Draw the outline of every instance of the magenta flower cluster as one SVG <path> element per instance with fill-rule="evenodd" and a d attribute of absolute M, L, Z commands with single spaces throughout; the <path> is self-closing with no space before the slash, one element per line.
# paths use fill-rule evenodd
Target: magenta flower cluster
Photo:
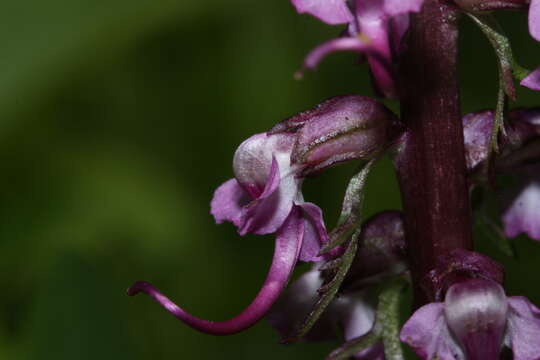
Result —
<path fill-rule="evenodd" d="M 240 144 L 233 157 L 233 177 L 218 187 L 211 202 L 211 212 L 217 223 L 230 222 L 236 227 L 240 236 L 275 234 L 275 252 L 266 280 L 250 305 L 230 320 L 218 322 L 198 318 L 188 313 L 147 282 L 137 282 L 129 289 L 128 294 L 146 293 L 177 318 L 199 331 L 217 335 L 232 334 L 246 329 L 264 317 L 286 340 L 297 332 L 302 323 L 305 340 L 345 339 L 346 343 L 340 350 L 358 349 L 349 354 L 360 360 L 400 359 L 385 330 L 410 346 L 422 360 L 498 360 L 506 347 L 516 360 L 540 360 L 540 310 L 525 297 L 507 296 L 502 285 L 504 276 L 502 267 L 484 255 L 460 248 L 434 260 L 435 266 L 424 279 L 415 279 L 431 302 L 418 308 L 400 329 L 389 330 L 399 319 L 387 320 L 390 312 L 377 297 L 389 280 L 410 279 L 407 259 L 414 255 L 407 252 L 403 214 L 399 211 L 384 211 L 362 222 L 360 215 L 365 179 L 372 163 L 384 154 L 390 155 L 399 177 L 404 149 L 411 145 L 411 129 L 381 102 L 364 96 L 347 95 L 335 97 L 278 123 L 272 129 L 252 136 Z M 506 111 L 504 101 L 510 93 L 502 93 L 496 108 L 468 114 L 462 117 L 467 182 L 465 188 L 499 199 L 499 219 L 492 219 L 496 230 L 510 238 L 523 234 L 540 242 L 540 109 L 518 109 Z M 343 36 L 326 41 L 307 54 L 303 68 L 314 69 L 326 55 L 339 51 L 354 51 L 368 62 L 376 92 L 386 98 L 399 98 L 398 73 L 405 42 L 416 12 L 420 12 L 425 0 L 291 0 L 298 13 L 307 13 L 330 25 L 345 25 Z M 321 208 L 303 197 L 301 184 L 328 168 L 347 161 L 361 163 L 361 171 L 352 178 L 344 198 L 341 217 L 333 230 L 328 232 Z M 540 0 L 448 0 L 452 6 L 478 20 L 489 11 L 505 9 L 528 9 L 529 33 L 540 42 Z M 519 77 L 522 86 L 540 91 L 540 73 L 539 69 Z M 284 291 L 298 262 L 312 262 L 311 268 Z M 512 66 L 508 49 L 498 48 L 501 82 L 514 80 L 503 79 L 504 66 Z M 515 187 L 502 191 L 492 186 L 498 175 L 515 178 Z M 361 348 L 355 347 L 371 335 L 375 340 Z"/>

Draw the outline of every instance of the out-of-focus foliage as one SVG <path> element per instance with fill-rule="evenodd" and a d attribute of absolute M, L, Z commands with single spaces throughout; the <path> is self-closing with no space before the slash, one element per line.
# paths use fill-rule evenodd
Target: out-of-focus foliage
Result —
<path fill-rule="evenodd" d="M 0 359 L 229 359 L 322 358 L 335 344 L 281 346 L 274 332 L 264 321 L 245 333 L 225 338 L 202 335 L 184 326 L 146 297 L 127 298 L 124 290 L 135 280 L 150 280 L 194 314 L 217 319 L 231 317 L 250 301 L 263 279 L 272 255 L 272 237 L 238 236 L 231 225 L 216 226 L 208 211 L 213 190 L 232 175 L 231 160 L 236 146 L 249 135 L 269 129 L 275 122 L 335 95 L 349 93 L 371 94 L 366 65 L 354 66 L 354 54 L 336 54 L 324 62 L 319 70 L 298 83 L 292 76 L 310 47 L 339 33 L 306 16 L 297 16 L 288 1 L 108 0 L 4 0 L 0 6 L 0 280 Z M 463 38 L 464 111 L 493 106 L 496 92 L 496 67 L 493 54 L 479 32 L 467 24 Z M 306 180 L 305 197 L 322 205 L 329 227 L 335 223 L 348 177 L 353 174 L 354 165 L 333 168 L 321 177 Z M 516 242 L 520 265 L 499 254 L 499 260 L 513 264 L 509 277 L 517 282 L 509 288 L 540 302 L 535 256 L 540 255 L 539 245 L 522 238 Z M 368 185 L 367 214 L 386 208 L 400 208 L 398 192 L 388 161 L 378 166 Z M 504 17 L 515 39 L 516 52 L 524 64 L 533 66 L 540 58 L 539 46 L 528 40 L 524 13 Z M 539 95 L 522 90 L 521 104 L 534 104 Z"/>

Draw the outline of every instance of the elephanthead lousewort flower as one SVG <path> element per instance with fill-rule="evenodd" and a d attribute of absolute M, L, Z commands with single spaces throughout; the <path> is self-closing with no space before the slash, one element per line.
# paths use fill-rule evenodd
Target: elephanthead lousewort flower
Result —
<path fill-rule="evenodd" d="M 401 128 L 395 116 L 386 108 L 374 100 L 359 96 L 342 96 L 328 100 L 319 106 L 291 118 L 277 125 L 271 132 L 257 134 L 244 141 L 238 148 L 234 156 L 233 167 L 235 177 L 227 181 L 217 189 L 211 202 L 211 212 L 218 224 L 227 221 L 233 223 L 238 229 L 239 235 L 276 233 L 275 253 L 268 275 L 261 289 L 253 301 L 241 314 L 227 321 L 217 322 L 200 319 L 186 312 L 162 294 L 151 283 L 137 282 L 127 291 L 130 296 L 144 291 L 181 321 L 200 331 L 217 335 L 224 335 L 239 332 L 256 323 L 272 306 L 286 285 L 297 261 L 319 261 L 336 254 L 331 252 L 323 256 L 319 255 L 320 247 L 329 241 L 320 207 L 304 201 L 301 188 L 305 176 L 342 161 L 354 159 L 369 159 L 384 150 L 399 133 Z"/>
<path fill-rule="evenodd" d="M 497 282 L 486 279 L 468 279 L 451 285 L 447 290 L 444 301 L 427 304 L 416 311 L 403 327 L 401 333 L 401 340 L 410 345 L 423 360 L 437 359 L 442 360 L 498 360 L 503 346 L 511 348 L 515 360 L 537 360 L 540 356 L 540 344 L 537 340 L 540 336 L 540 311 L 524 297 L 507 297 L 503 289 Z"/>
<path fill-rule="evenodd" d="M 401 40 L 409 25 L 409 13 L 419 11 L 424 0 L 354 0 L 350 1 L 342 0 L 291 0 L 299 13 L 308 13 L 331 25 L 340 24 L 347 24 L 347 29 L 343 37 L 326 42 L 317 47 L 307 55 L 304 64 L 306 68 L 314 69 L 325 56 L 336 51 L 353 51 L 365 54 L 369 63 L 377 90 L 385 96 L 393 98 L 397 96 L 397 90 L 395 80 L 394 60 L 400 50 Z"/>

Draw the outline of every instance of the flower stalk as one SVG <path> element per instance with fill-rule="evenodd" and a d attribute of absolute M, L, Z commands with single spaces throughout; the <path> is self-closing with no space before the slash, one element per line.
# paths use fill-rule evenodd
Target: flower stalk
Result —
<path fill-rule="evenodd" d="M 418 306 L 426 302 L 427 298 L 418 284 L 434 266 L 437 258 L 455 249 L 472 249 L 471 219 L 461 118 L 457 65 L 458 45 L 457 9 L 446 1 L 438 0 L 426 0 L 421 11 L 412 15 L 411 25 L 400 63 L 398 79 L 403 120 L 408 128 L 408 139 L 397 160 L 399 180 L 405 212 L 405 229 L 415 293 L 415 301 Z"/>

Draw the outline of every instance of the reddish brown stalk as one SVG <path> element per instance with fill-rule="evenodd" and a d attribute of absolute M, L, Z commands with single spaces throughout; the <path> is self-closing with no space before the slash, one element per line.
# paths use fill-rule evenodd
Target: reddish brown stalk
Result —
<path fill-rule="evenodd" d="M 471 218 L 468 191 L 465 173 L 466 169 L 460 108 L 457 63 L 458 45 L 457 10 L 445 0 L 425 0 L 422 11 L 412 16 L 412 23 L 406 42 L 406 49 L 401 61 L 399 71 L 402 117 L 408 128 L 408 142 L 401 157 L 398 171 L 405 213 L 406 234 L 413 279 L 415 286 L 415 301 L 418 306 L 428 301 L 420 286 L 420 281 L 434 266 L 437 257 L 457 248 L 471 249 Z"/>

